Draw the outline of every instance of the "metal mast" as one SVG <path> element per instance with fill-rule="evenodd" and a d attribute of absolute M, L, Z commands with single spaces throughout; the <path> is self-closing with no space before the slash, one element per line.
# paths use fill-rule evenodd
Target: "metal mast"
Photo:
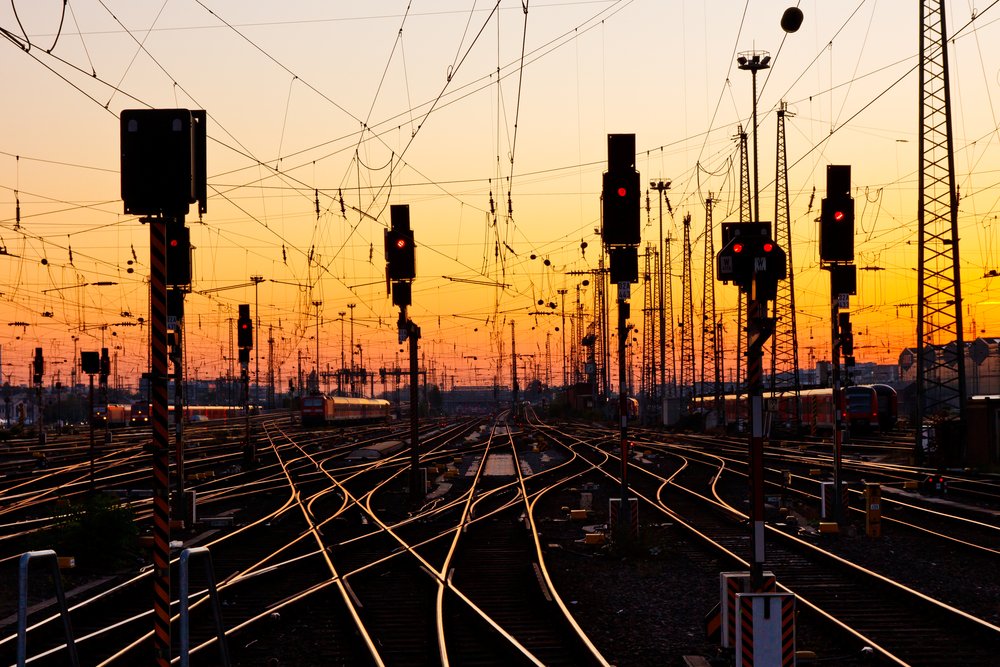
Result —
<path fill-rule="evenodd" d="M 595 357 L 598 366 L 597 371 L 598 384 L 600 388 L 600 395 L 605 399 L 610 395 L 610 382 L 609 373 L 610 363 L 608 311 L 608 306 L 606 286 L 607 285 L 604 253 L 600 253 L 598 263 L 598 270 L 594 280 L 595 298 L 595 311 L 594 315 L 597 326 Z"/>
<path fill-rule="evenodd" d="M 718 341 L 716 335 L 715 270 L 715 258 L 713 233 L 713 195 L 711 191 L 705 202 L 706 210 L 705 235 L 705 250 L 703 268 L 703 315 L 700 382 L 702 395 L 710 393 L 714 396 L 719 394 L 720 371 Z"/>
<path fill-rule="evenodd" d="M 752 207 L 752 198 L 749 165 L 747 135 L 741 124 L 738 128 L 738 136 L 740 147 L 740 222 L 754 222 Z M 737 396 L 741 393 L 743 382 L 743 374 L 742 355 L 740 351 L 745 349 L 745 335 L 743 323 L 743 296 L 740 292 L 737 296 L 738 303 L 737 310 L 737 341 L 734 385 Z"/>
<path fill-rule="evenodd" d="M 677 376 L 676 343 L 674 321 L 675 323 L 674 311 L 672 303 L 672 263 L 670 253 L 671 238 L 667 236 L 664 240 L 665 248 L 662 260 L 664 268 L 664 309 L 668 317 L 669 324 L 666 328 L 670 333 L 670 365 L 671 373 L 669 382 L 667 386 L 667 395 L 671 397 L 676 396 Z M 661 333 L 666 338 L 666 330 Z"/>
<path fill-rule="evenodd" d="M 234 338 L 233 334 L 234 328 L 234 320 L 230 317 L 228 320 L 228 350 L 227 389 L 228 405 L 234 405 L 233 387 L 234 385 Z"/>
<path fill-rule="evenodd" d="M 964 424 L 966 387 L 965 378 L 961 288 L 957 219 L 957 199 L 955 187 L 944 0 L 921 0 L 920 67 L 919 87 L 920 101 L 918 235 L 917 362 L 917 385 L 916 444 L 919 457 L 922 452 L 922 425 L 927 418 L 952 417 Z M 961 459 L 961 437 L 948 438 L 949 451 L 938 450 L 947 462 Z"/>
<path fill-rule="evenodd" d="M 692 285 L 692 258 L 690 236 L 691 217 L 689 213 L 684 215 L 683 222 L 684 231 L 683 236 L 682 293 L 681 334 L 681 376 L 680 385 L 682 390 L 693 391 L 695 384 L 694 324 Z"/>
<path fill-rule="evenodd" d="M 647 242 L 644 255 L 643 286 L 644 298 L 643 319 L 641 393 L 643 397 L 643 414 L 645 423 L 649 424 L 657 405 L 657 368 L 656 364 L 657 342 L 657 321 L 662 313 L 658 305 L 655 292 L 656 280 L 654 279 L 658 263 L 655 246 Z"/>
<path fill-rule="evenodd" d="M 792 247 L 787 176 L 785 118 L 794 115 L 787 111 L 787 104 L 782 101 L 777 112 L 777 135 L 775 219 L 774 237 L 778 246 L 786 251 L 787 271 L 787 280 L 778 282 L 774 304 L 775 328 L 773 336 L 771 364 L 771 391 L 789 390 L 795 393 L 795 426 L 801 422 L 799 399 L 801 389 L 798 352 L 794 289 L 794 266 L 792 258 Z M 779 381 L 778 368 L 786 373 Z"/>

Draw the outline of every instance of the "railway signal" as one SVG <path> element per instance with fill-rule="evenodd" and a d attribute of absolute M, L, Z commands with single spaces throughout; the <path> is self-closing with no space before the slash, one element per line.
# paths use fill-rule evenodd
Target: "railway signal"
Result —
<path fill-rule="evenodd" d="M 640 176 L 635 167 L 635 134 L 607 134 L 608 167 L 602 176 L 602 195 L 601 238 L 610 258 L 609 267 L 610 283 L 618 285 L 618 325 L 620 448 L 621 470 L 619 508 L 617 525 L 613 527 L 618 534 L 627 539 L 637 537 L 630 509 L 630 495 L 628 485 L 628 461 L 627 414 L 628 394 L 625 350 L 630 304 L 631 284 L 638 282 L 638 245 L 641 239 L 640 210 Z"/>
<path fill-rule="evenodd" d="M 203 110 L 173 109 L 131 109 L 120 114 L 121 162 L 121 192 L 125 213 L 142 216 L 139 221 L 150 224 L 150 398 L 153 432 L 150 450 L 152 455 L 154 547 L 153 551 L 154 651 L 156 664 L 166 667 L 170 663 L 169 482 L 170 474 L 168 453 L 167 418 L 167 283 L 182 286 L 190 285 L 190 246 L 188 236 L 176 237 L 168 250 L 167 237 L 172 232 L 184 235 L 184 218 L 192 203 L 198 202 L 198 213 L 207 211 L 206 163 L 207 115 Z M 178 430 L 178 457 L 183 456 Z M 182 379 L 178 371 L 178 387 Z M 168 262 L 168 252 L 174 255 Z"/>
<path fill-rule="evenodd" d="M 192 283 L 190 229 L 181 222 L 172 222 L 166 225 L 166 284 L 173 286 L 188 286 Z"/>
<path fill-rule="evenodd" d="M 415 505 L 421 501 L 424 495 L 419 466 L 418 375 L 418 341 L 420 337 L 420 328 L 407 315 L 407 308 L 412 302 L 412 282 L 415 278 L 415 249 L 414 234 L 410 227 L 409 205 L 404 204 L 390 206 L 390 228 L 385 231 L 385 250 L 387 291 L 391 291 L 392 303 L 399 307 L 398 331 L 399 343 L 409 339 L 410 381 L 410 500 Z"/>
<path fill-rule="evenodd" d="M 240 304 L 238 307 L 237 332 L 237 340 L 239 348 L 248 350 L 253 348 L 253 323 L 249 311 L 249 304 Z"/>
<path fill-rule="evenodd" d="M 848 357 L 853 355 L 853 327 L 850 318 L 850 312 L 838 313 L 839 335 L 841 354 Z"/>
<path fill-rule="evenodd" d="M 393 281 L 413 280 L 415 276 L 415 245 L 414 234 L 410 227 L 409 209 L 408 205 L 392 205 L 390 209 L 391 220 L 389 229 L 385 230 L 384 239 L 387 279 Z"/>
<path fill-rule="evenodd" d="M 824 262 L 852 262 L 854 258 L 855 203 L 850 194 L 850 165 L 827 165 L 827 196 L 821 200 L 819 259 Z"/>
<path fill-rule="evenodd" d="M 38 386 L 42 383 L 44 368 L 43 348 L 39 347 L 35 347 L 35 354 L 33 364 L 33 383 Z"/>
<path fill-rule="evenodd" d="M 603 175 L 602 201 L 603 207 L 602 241 L 606 246 L 631 245 L 638 246 L 641 238 L 640 213 L 640 177 L 635 168 L 635 134 L 608 134 L 608 170 Z"/>
<path fill-rule="evenodd" d="M 786 253 L 770 237 L 756 232 L 764 229 L 761 224 L 769 226 L 765 223 L 745 223 L 755 225 L 750 232 L 733 234 L 729 241 L 717 255 L 717 277 L 720 281 L 735 283 L 743 292 L 750 293 L 755 288 L 755 298 L 763 300 L 773 300 L 776 295 L 778 281 L 787 278 L 787 268 Z"/>
<path fill-rule="evenodd" d="M 787 263 L 785 253 L 771 237 L 770 222 L 747 222 L 743 223 L 722 223 L 723 248 L 717 255 L 717 278 L 724 282 L 732 282 L 747 294 L 747 402 L 749 418 L 751 554 L 750 580 L 752 589 L 759 590 L 762 581 L 765 556 L 764 533 L 763 403 L 761 391 L 763 345 L 773 335 L 775 319 L 767 316 L 767 301 L 776 299 L 777 283 L 787 277 Z"/>

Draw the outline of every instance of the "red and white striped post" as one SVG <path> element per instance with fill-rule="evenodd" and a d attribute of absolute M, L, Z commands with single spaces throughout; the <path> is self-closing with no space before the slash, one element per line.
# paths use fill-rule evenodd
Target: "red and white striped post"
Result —
<path fill-rule="evenodd" d="M 153 482 L 153 564 L 154 568 L 153 589 L 154 632 L 153 636 L 155 659 L 157 666 L 166 667 L 170 664 L 170 581 L 169 558 L 170 527 L 169 504 L 169 448 L 167 391 L 168 385 L 166 259 L 166 219 L 161 216 L 147 218 L 150 230 L 150 314 L 151 342 L 149 379 L 151 402 L 152 441 L 151 446 Z"/>
<path fill-rule="evenodd" d="M 759 591 L 763 583 L 763 572 L 765 557 L 764 534 L 764 508 L 763 417 L 761 389 L 762 385 L 762 345 L 766 336 L 763 325 L 766 302 L 758 299 L 756 294 L 757 280 L 755 276 L 748 301 L 747 312 L 748 333 L 747 360 L 747 387 L 750 425 L 749 446 L 750 473 L 749 478 L 750 492 L 751 564 L 750 575 L 752 591 Z"/>

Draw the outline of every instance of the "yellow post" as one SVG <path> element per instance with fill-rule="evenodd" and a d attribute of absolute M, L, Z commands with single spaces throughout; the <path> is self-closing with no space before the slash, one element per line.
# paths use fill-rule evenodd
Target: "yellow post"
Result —
<path fill-rule="evenodd" d="M 881 492 L 879 483 L 866 483 L 864 492 L 866 504 L 866 534 L 870 537 L 881 537 Z"/>

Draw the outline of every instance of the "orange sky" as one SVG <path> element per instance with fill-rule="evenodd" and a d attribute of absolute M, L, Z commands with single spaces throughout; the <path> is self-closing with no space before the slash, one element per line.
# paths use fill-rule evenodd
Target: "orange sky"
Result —
<path fill-rule="evenodd" d="M 423 329 L 422 348 L 438 369 L 467 382 L 491 383 L 499 355 L 510 355 L 510 320 L 516 321 L 518 354 L 534 354 L 544 377 L 548 334 L 552 381 L 561 380 L 561 317 L 533 315 L 568 289 L 566 311 L 572 311 L 581 274 L 598 266 L 599 193 L 608 132 L 636 133 L 641 183 L 657 177 L 673 180 L 662 228 L 671 238 L 675 319 L 679 319 L 682 217 L 691 213 L 696 321 L 701 315 L 705 197 L 713 193 L 716 223 L 739 217 L 737 127 L 750 125 L 751 75 L 735 68 L 735 52 L 755 48 L 771 51 L 772 68 L 758 76 L 761 217 L 771 220 L 774 208 L 775 110 L 782 99 L 788 102 L 787 148 L 801 364 L 829 357 L 828 275 L 819 271 L 816 223 L 827 163 L 853 165 L 859 295 L 852 300 L 858 359 L 894 363 L 902 347 L 915 344 L 917 159 L 917 8 L 885 3 L 800 2 L 806 20 L 797 34 L 783 34 L 777 22 L 788 1 L 552 1 L 489 3 L 397 2 L 346 7 L 318 2 L 263 3 L 171 2 L 161 5 L 76 0 L 57 35 L 61 3 L 18 3 L 0 10 L 0 26 L 11 34 L 0 49 L 8 92 L 0 149 L 0 293 L 0 346 L 4 373 L 23 383 L 36 345 L 66 383 L 75 349 L 119 348 L 119 372 L 129 384 L 146 367 L 146 327 L 130 325 L 147 316 L 148 229 L 121 212 L 118 113 L 147 106 L 205 108 L 209 115 L 209 210 L 203 221 L 188 217 L 196 250 L 194 290 L 187 302 L 188 370 L 202 378 L 225 372 L 236 304 L 256 301 L 252 287 L 200 293 L 265 277 L 257 291 L 263 339 L 273 332 L 275 368 L 287 382 L 302 354 L 305 369 L 314 366 L 317 300 L 321 365 L 337 367 L 350 348 L 348 303 L 354 303 L 354 340 L 370 369 L 397 363 L 396 311 L 385 294 L 382 239 L 390 204 L 408 203 L 418 246 L 412 317 Z M 997 333 L 998 286 L 985 274 L 1000 268 L 996 245 L 998 10 L 989 8 L 950 45 L 966 338 Z M 716 295 L 733 364 L 736 289 L 717 284 Z M 656 242 L 660 223 L 655 192 L 643 228 L 644 241 Z M 969 23 L 967 8 L 954 6 L 947 17 L 952 35 Z M 641 284 L 633 290 L 633 322 L 642 330 Z M 580 292 L 589 314 L 593 285 Z"/>

